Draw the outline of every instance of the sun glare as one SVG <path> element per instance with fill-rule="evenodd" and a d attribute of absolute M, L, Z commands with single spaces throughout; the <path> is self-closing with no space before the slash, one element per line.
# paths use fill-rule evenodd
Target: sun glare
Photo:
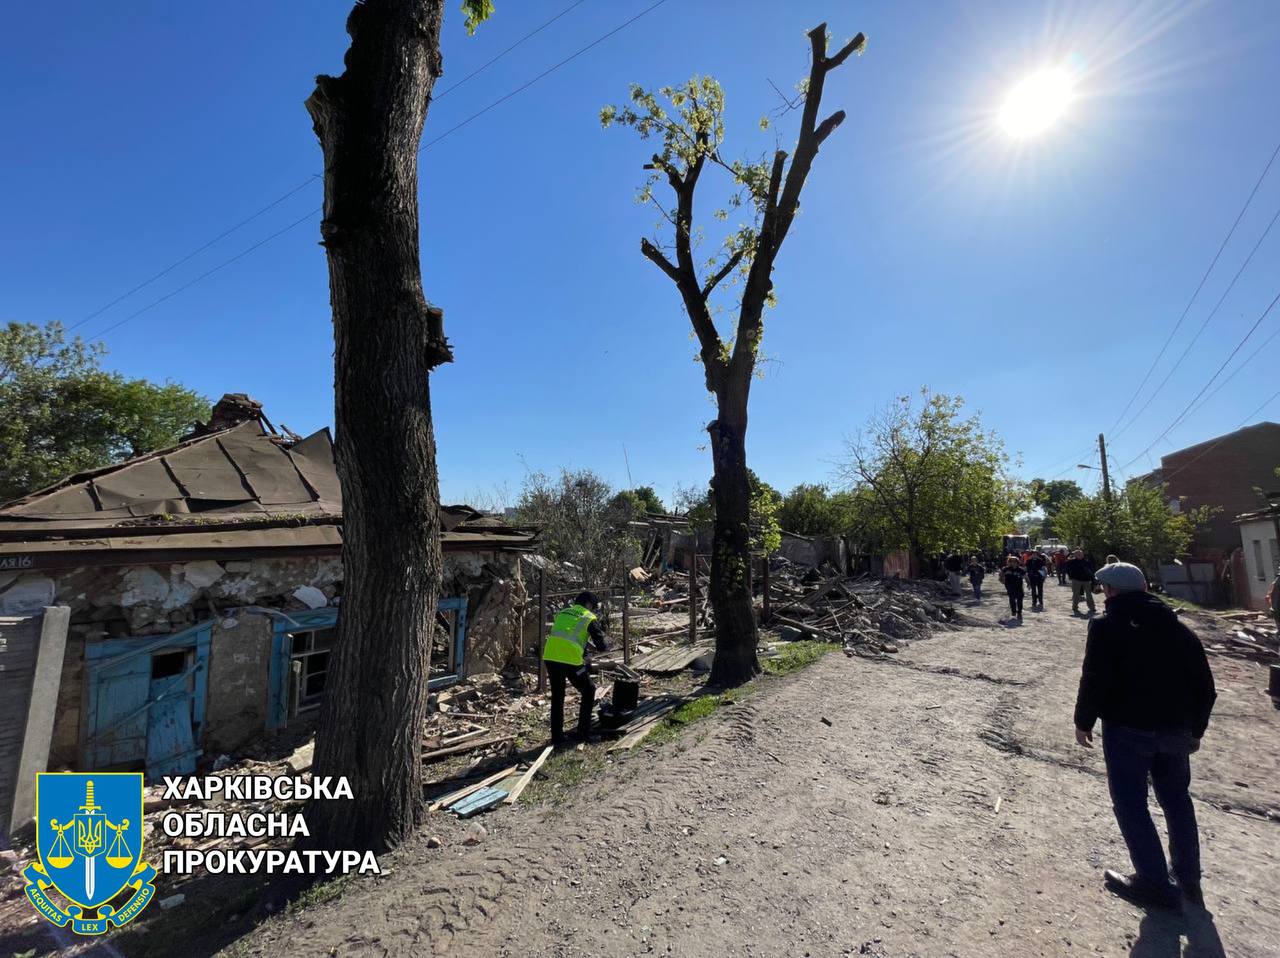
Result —
<path fill-rule="evenodd" d="M 1023 80 L 1011 91 L 1000 112 L 1000 123 L 1008 134 L 1017 138 L 1025 138 L 1041 133 L 1061 117 L 1072 99 L 1073 85 L 1071 77 L 1062 69 L 1050 68 L 1041 71 Z"/>

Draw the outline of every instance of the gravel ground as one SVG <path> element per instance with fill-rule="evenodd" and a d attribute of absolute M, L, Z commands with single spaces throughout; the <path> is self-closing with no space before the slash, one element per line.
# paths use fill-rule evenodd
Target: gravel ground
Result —
<path fill-rule="evenodd" d="M 1055 955 L 1280 956 L 1280 756 L 1280 716 L 1265 693 L 1265 668 L 1253 662 L 1211 655 L 1221 697 L 1192 776 L 1204 847 L 1207 910 L 1145 914 L 1102 890 L 1100 870 L 1129 864 L 1108 804 L 1100 752 L 1075 747 L 1070 719 L 1086 626 L 1070 615 L 1068 589 L 1049 584 L 1047 612 L 1027 612 L 1024 626 L 999 625 L 1000 596 L 966 610 L 990 623 L 915 643 L 901 655 L 872 659 L 831 655 L 800 674 L 770 682 L 744 702 L 724 708 L 677 743 L 637 754 L 609 768 L 559 806 L 528 806 L 484 818 L 488 834 L 478 846 L 463 847 L 461 825 L 445 833 L 445 847 L 428 851 L 424 838 L 387 857 L 390 876 L 358 883 L 339 898 L 267 923 L 231 948 L 232 954 L 289 955 L 631 956 Z"/>
<path fill-rule="evenodd" d="M 997 625 L 1000 596 L 965 610 L 986 623 L 914 643 L 899 655 L 868 659 L 833 654 L 793 677 L 765 680 L 756 693 L 706 719 L 677 740 L 602 766 L 559 804 L 536 803 L 485 815 L 487 834 L 478 845 L 463 845 L 467 826 L 439 814 L 416 839 L 384 859 L 385 877 L 349 883 L 339 897 L 269 921 L 227 946 L 226 954 L 282 956 L 446 955 L 469 956 L 884 956 L 1185 955 L 1280 956 L 1280 716 L 1265 693 L 1266 669 L 1247 660 L 1211 655 L 1220 694 L 1212 725 L 1192 769 L 1204 849 L 1207 910 L 1145 914 L 1104 892 L 1100 869 L 1128 865 L 1110 810 L 1099 753 L 1074 746 L 1071 717 L 1085 623 L 1070 616 L 1068 590 L 1049 584 L 1047 612 L 1027 612 L 1024 626 Z M 173 954 L 204 955 L 224 940 L 183 943 Z M 1210 642 L 1207 619 L 1190 619 Z"/>

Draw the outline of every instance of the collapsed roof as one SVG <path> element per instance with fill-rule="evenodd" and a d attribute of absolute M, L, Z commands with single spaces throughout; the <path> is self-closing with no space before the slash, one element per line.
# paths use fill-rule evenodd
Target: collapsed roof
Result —
<path fill-rule="evenodd" d="M 330 433 L 326 427 L 305 438 L 277 434 L 261 412 L 261 405 L 241 394 L 228 394 L 215 407 L 209 424 L 197 424 L 190 437 L 173 447 L 141 455 L 125 462 L 74 475 L 0 507 L 0 570 L 9 567 L 1 557 L 18 553 L 60 554 L 89 552 L 114 554 L 160 551 L 234 551 L 270 549 L 332 553 L 341 547 L 342 501 Z M 464 505 L 441 507 L 442 545 L 455 548 L 528 548 L 534 537 L 532 531 L 497 523 Z"/>

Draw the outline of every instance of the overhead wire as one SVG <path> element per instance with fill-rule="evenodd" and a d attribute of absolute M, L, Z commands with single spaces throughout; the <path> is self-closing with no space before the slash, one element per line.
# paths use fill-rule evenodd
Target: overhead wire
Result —
<path fill-rule="evenodd" d="M 589 51 L 664 4 L 668 0 L 657 0 L 651 5 L 538 74 L 532 78 L 447 130 L 420 147 L 419 154 L 520 93 L 524 92 L 538 82 Z M 92 338 L 100 338 L 236 262 L 282 235 L 289 232 L 323 211 L 322 205 L 281 229 L 258 241 L 172 291 L 99 331 Z M 176 263 L 146 283 L 141 284 L 126 296 L 140 289 L 181 263 Z M 231 229 L 228 233 L 267 211 L 268 207 Z M 214 243 L 216 239 L 202 247 L 201 251 Z M 192 253 L 183 259 L 183 263 L 196 253 Z M 297 192 L 301 185 L 289 193 Z"/>
<path fill-rule="evenodd" d="M 1126 468 L 1153 448 L 1162 440 L 1178 425 L 1182 422 L 1196 403 L 1205 393 L 1271 312 L 1280 300 L 1280 292 L 1273 299 L 1223 362 L 1200 390 L 1172 422 L 1146 447 L 1136 456 L 1121 467 Z M 1231 374 L 1236 376 L 1244 364 Z"/>
<path fill-rule="evenodd" d="M 1245 270 L 1249 265 L 1276 223 L 1280 218 L 1280 206 L 1276 211 L 1263 232 L 1193 337 L 1160 383 L 1134 415 L 1122 426 L 1112 434 L 1113 438 L 1117 438 L 1131 427 L 1141 416 L 1159 394 L 1190 353 L 1195 344 L 1213 319 Z"/>
<path fill-rule="evenodd" d="M 1280 142 L 1276 147 L 1238 214 L 1217 250 L 1174 326 L 1137 388 L 1107 431 L 1109 433 L 1116 429 L 1145 387 L 1182 325 L 1229 242 L 1253 201 L 1258 191 L 1280 153 Z"/>
<path fill-rule="evenodd" d="M 154 274 L 100 306 L 67 328 L 67 333 L 77 329 L 123 301 L 151 285 L 232 234 L 258 219 L 320 178 L 320 174 L 312 174 L 304 180 L 245 218 L 232 225 Z M 521 37 L 505 49 L 441 92 L 432 96 L 432 103 L 437 102 L 486 70 L 518 47 L 544 30 L 587 1 L 576 0 L 569 6 Z M 204 275 L 212 275 L 220 266 Z M 264 244 L 255 244 L 254 249 Z"/>

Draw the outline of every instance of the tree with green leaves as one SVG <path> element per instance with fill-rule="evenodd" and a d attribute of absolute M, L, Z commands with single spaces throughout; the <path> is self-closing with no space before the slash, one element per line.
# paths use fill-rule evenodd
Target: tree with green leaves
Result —
<path fill-rule="evenodd" d="M 747 469 L 750 492 L 749 515 L 749 547 L 752 552 L 762 552 L 769 556 L 781 546 L 781 527 L 778 520 L 778 513 L 783 501 L 781 493 L 769 484 L 760 479 L 753 470 Z M 700 491 L 695 487 L 678 488 L 676 495 L 676 513 L 684 515 L 695 530 L 715 530 L 716 499 L 711 489 Z"/>
<path fill-rule="evenodd" d="M 1036 478 L 1028 482 L 1028 491 L 1032 504 L 1042 510 L 1044 518 L 1039 524 L 1038 535 L 1044 537 L 1060 537 L 1054 526 L 1054 519 L 1062 505 L 1069 501 L 1083 497 L 1084 493 L 1078 483 L 1073 480 L 1047 480 Z"/>
<path fill-rule="evenodd" d="M 860 33 L 832 55 L 825 23 L 810 31 L 811 62 L 808 78 L 801 85 L 799 131 L 793 153 L 777 148 L 769 162 L 727 158 L 724 149 L 724 94 L 718 82 L 707 76 L 652 91 L 633 84 L 628 105 L 604 107 L 600 116 L 602 124 L 627 126 L 657 145 L 646 167 L 650 172 L 638 196 L 661 214 L 660 228 L 670 241 L 641 239 L 640 250 L 676 287 L 696 337 L 707 390 L 716 398 L 717 416 L 708 426 L 713 464 L 712 493 L 715 509 L 709 594 L 716 620 L 716 655 L 710 682 L 724 687 L 740 684 L 759 672 L 756 622 L 752 603 L 750 521 L 752 495 L 745 452 L 750 388 L 758 367 L 766 306 L 774 303 L 772 275 L 775 261 L 800 209 L 800 195 L 821 145 L 846 118 L 843 110 L 818 119 L 827 76 L 853 54 L 863 52 L 866 40 Z M 726 224 L 718 251 L 708 256 L 700 252 L 704 228 L 694 222 L 695 197 L 709 170 L 723 174 L 728 185 L 714 216 Z M 722 338 L 716 317 L 727 308 L 737 314 L 731 335 Z M 654 188 L 663 183 L 670 189 L 670 201 L 660 201 Z M 730 217 L 745 213 L 750 222 L 727 225 Z M 718 298 L 735 289 L 727 305 Z"/>
<path fill-rule="evenodd" d="M 0 329 L 0 503 L 49 485 L 71 474 L 103 466 L 175 444 L 197 421 L 208 417 L 210 402 L 191 390 L 174 383 L 157 384 L 101 369 L 100 362 L 106 350 L 99 344 L 88 344 L 78 337 L 68 340 L 61 324 L 52 321 L 44 325 L 12 322 Z"/>
<path fill-rule="evenodd" d="M 906 548 L 919 563 L 937 553 L 954 549 L 994 549 L 1001 536 L 1013 528 L 1014 518 L 1027 500 L 1023 488 L 1008 473 L 1009 460 L 1000 437 L 984 427 L 978 416 L 963 417 L 963 399 L 923 389 L 919 404 L 905 396 L 872 416 L 858 437 L 848 442 L 837 472 L 858 497 L 862 512 L 860 521 L 868 538 L 890 548 Z"/>
<path fill-rule="evenodd" d="M 623 490 L 617 494 L 619 499 L 630 509 L 636 518 L 642 518 L 646 513 L 664 514 L 667 510 L 665 505 L 652 486 L 642 486 L 632 489 Z"/>
<path fill-rule="evenodd" d="M 434 83 L 442 72 L 440 38 L 445 0 L 360 0 L 345 22 L 351 41 L 340 77 L 320 75 L 306 105 L 324 155 L 324 205 L 320 232 L 327 259 L 334 334 L 335 457 L 344 503 L 343 553 L 344 593 L 316 742 L 315 774 L 348 777 L 355 800 L 312 803 L 307 812 L 312 846 L 328 849 L 385 849 L 404 840 L 423 815 L 422 730 L 427 711 L 429 658 L 442 574 L 438 476 L 429 387 L 430 372 L 453 359 L 440 312 L 424 296 L 420 261 L 418 153 Z M 492 12 L 491 0 L 463 0 L 468 31 Z"/>
<path fill-rule="evenodd" d="M 1063 503 L 1056 514 L 1055 525 L 1060 537 L 1096 556 L 1112 553 L 1143 568 L 1150 578 L 1157 578 L 1160 563 L 1174 559 L 1186 553 L 1197 530 L 1208 523 L 1217 509 L 1205 506 L 1174 513 L 1166 500 L 1163 486 L 1157 487 L 1139 479 L 1128 482 L 1120 492 L 1108 500 L 1102 495 L 1073 498 Z"/>
<path fill-rule="evenodd" d="M 832 491 L 824 484 L 801 483 L 788 492 L 779 506 L 777 517 L 782 529 L 799 535 L 818 536 L 842 535 L 848 533 L 854 525 L 855 496 L 847 490 Z"/>

